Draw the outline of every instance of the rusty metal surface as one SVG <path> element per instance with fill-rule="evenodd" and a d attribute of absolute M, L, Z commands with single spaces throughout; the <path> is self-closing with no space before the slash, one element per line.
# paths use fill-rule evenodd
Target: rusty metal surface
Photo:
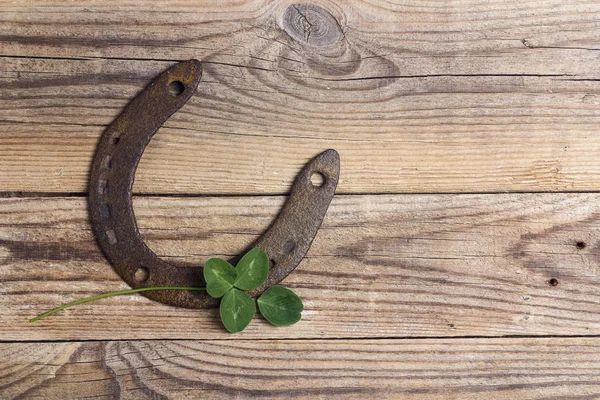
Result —
<path fill-rule="evenodd" d="M 109 126 L 100 139 L 92 165 L 89 190 L 89 209 L 92 226 L 100 246 L 117 273 L 133 288 L 160 286 L 204 286 L 202 267 L 180 267 L 171 265 L 157 256 L 144 242 L 139 233 L 132 204 L 132 191 L 136 168 L 147 144 L 165 121 L 189 100 L 201 79 L 202 69 L 199 60 L 189 60 L 175 65 L 161 74 L 127 106 L 121 115 Z M 269 286 L 281 281 L 297 266 L 307 252 L 321 224 L 337 186 L 340 165 L 338 153 L 334 150 L 327 150 L 308 162 L 297 177 L 287 201 L 276 220 L 258 241 L 250 247 L 260 246 L 271 258 L 271 267 L 267 283 L 250 294 L 257 296 Z M 146 297 L 169 305 L 190 308 L 215 307 L 218 303 L 204 292 L 172 291 L 153 291 L 142 294 Z M 311 181 L 312 174 L 321 174 L 324 178 L 322 186 L 315 186 Z"/>

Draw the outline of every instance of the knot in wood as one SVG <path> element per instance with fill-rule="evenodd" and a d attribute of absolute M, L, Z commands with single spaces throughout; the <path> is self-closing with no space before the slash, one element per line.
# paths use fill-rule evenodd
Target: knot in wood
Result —
<path fill-rule="evenodd" d="M 316 46 L 326 46 L 335 44 L 342 39 L 343 33 L 340 25 L 336 18 L 328 11 L 321 7 L 311 4 L 293 4 L 288 7 L 283 16 L 283 28 L 291 37 L 300 42 L 304 42 Z"/>

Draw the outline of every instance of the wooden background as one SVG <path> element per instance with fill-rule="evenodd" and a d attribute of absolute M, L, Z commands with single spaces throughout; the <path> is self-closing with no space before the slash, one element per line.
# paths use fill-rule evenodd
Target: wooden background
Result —
<path fill-rule="evenodd" d="M 394 398 L 437 399 L 594 398 L 600 396 L 600 41 L 600 0 L 440 0 L 266 1 L 0 0 L 0 398 L 93 398 Z M 91 157 L 101 132 L 154 76 L 178 60 L 202 59 L 205 73 L 195 96 L 165 124 L 148 146 L 137 173 L 134 207 L 144 239 L 161 257 L 179 265 L 199 265 L 211 256 L 232 257 L 261 235 L 280 209 L 295 175 L 307 160 L 327 148 L 337 148 L 343 162 L 338 193 L 307 257 L 283 283 L 299 294 L 306 305 L 301 322 L 290 328 L 274 328 L 258 316 L 244 333 L 230 335 L 221 328 L 216 310 L 189 310 L 167 307 L 133 294 L 79 306 L 32 325 L 28 319 L 57 305 L 94 294 L 127 287 L 112 270 L 93 239 L 86 210 L 86 184 Z"/>

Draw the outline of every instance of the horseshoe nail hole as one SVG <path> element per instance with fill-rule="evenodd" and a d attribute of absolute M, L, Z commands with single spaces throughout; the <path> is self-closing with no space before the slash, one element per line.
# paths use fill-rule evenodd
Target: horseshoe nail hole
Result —
<path fill-rule="evenodd" d="M 579 249 L 584 249 L 586 247 L 586 243 L 582 241 L 578 241 L 576 244 L 576 247 Z"/>
<path fill-rule="evenodd" d="M 169 94 L 175 97 L 176 97 L 182 94 L 185 90 L 185 85 L 180 81 L 175 81 L 171 82 L 168 86 L 168 90 Z"/>
<path fill-rule="evenodd" d="M 555 278 L 551 278 L 548 282 L 549 285 L 553 286 L 557 286 L 559 283 L 559 281 Z"/>
<path fill-rule="evenodd" d="M 100 180 L 98 186 L 98 190 L 99 194 L 103 195 L 108 194 L 108 180 Z"/>
<path fill-rule="evenodd" d="M 149 271 L 148 269 L 144 267 L 140 267 L 135 271 L 134 276 L 135 281 L 139 283 L 145 282 L 149 277 Z"/>
<path fill-rule="evenodd" d="M 319 172 L 314 172 L 311 176 L 310 180 L 312 185 L 315 187 L 321 187 L 323 186 L 325 182 L 325 178 L 323 174 Z"/>
<path fill-rule="evenodd" d="M 284 253 L 288 254 L 293 251 L 296 246 L 296 244 L 293 240 L 289 240 L 284 244 L 283 249 Z"/>
<path fill-rule="evenodd" d="M 115 145 L 117 145 L 119 143 L 120 139 L 120 137 L 115 137 L 112 139 L 112 143 Z"/>
<path fill-rule="evenodd" d="M 106 169 L 110 169 L 112 166 L 112 156 L 108 155 L 107 156 L 106 155 L 102 161 L 101 166 L 101 167 Z"/>
<path fill-rule="evenodd" d="M 271 259 L 269 261 L 270 266 L 269 264 L 269 267 L 270 269 L 274 268 L 277 264 L 277 262 L 275 260 Z"/>
<path fill-rule="evenodd" d="M 112 230 L 107 230 L 105 233 L 109 244 L 112 245 L 114 245 L 119 242 L 118 241 L 114 230 L 110 229 Z"/>
<path fill-rule="evenodd" d="M 110 205 L 106 203 L 104 203 L 100 205 L 100 216 L 101 220 L 106 221 L 111 219 L 111 212 Z"/>

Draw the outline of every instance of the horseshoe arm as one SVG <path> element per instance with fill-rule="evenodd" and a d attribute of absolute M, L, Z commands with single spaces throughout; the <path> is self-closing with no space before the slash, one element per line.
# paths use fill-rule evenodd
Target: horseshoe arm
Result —
<path fill-rule="evenodd" d="M 159 258 L 144 242 L 139 234 L 132 203 L 132 190 L 137 166 L 146 146 L 156 132 L 168 118 L 185 104 L 193 94 L 201 79 L 202 67 L 198 60 L 189 60 L 175 65 L 158 76 L 151 84 L 132 100 L 119 117 L 109 126 L 100 139 L 91 168 L 89 192 L 89 209 L 92 226 L 99 244 L 105 255 L 121 278 L 133 288 L 161 286 L 184 286 L 193 287 L 204 286 L 202 267 L 176 267 Z M 257 296 L 269 286 L 282 281 L 299 263 L 305 255 L 321 224 L 335 191 L 339 175 L 339 156 L 335 150 L 327 150 L 310 161 L 297 177 L 288 200 L 272 225 L 254 245 L 266 251 L 272 261 L 267 283 L 250 294 Z M 172 291 L 152 291 L 141 294 L 151 299 L 170 305 L 189 308 L 215 307 L 219 303 L 204 292 Z M 311 182 L 311 175 L 318 172 L 324 176 L 323 186 L 314 186 Z"/>

